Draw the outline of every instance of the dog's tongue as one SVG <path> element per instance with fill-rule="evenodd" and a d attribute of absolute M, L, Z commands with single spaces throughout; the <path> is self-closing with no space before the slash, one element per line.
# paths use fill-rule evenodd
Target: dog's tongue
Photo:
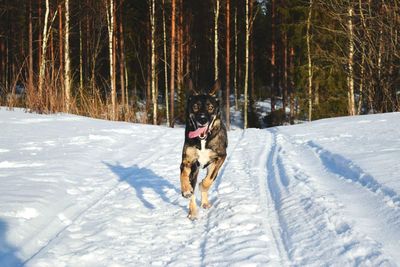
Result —
<path fill-rule="evenodd" d="M 194 131 L 190 131 L 189 134 L 189 138 L 191 138 L 192 139 L 205 134 L 207 130 L 207 126 L 199 128 Z"/>

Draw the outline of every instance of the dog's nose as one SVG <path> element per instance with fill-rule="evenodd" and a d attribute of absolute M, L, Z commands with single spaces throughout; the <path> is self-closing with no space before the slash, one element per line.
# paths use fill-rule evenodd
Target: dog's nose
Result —
<path fill-rule="evenodd" d="M 207 118 L 205 114 L 200 114 L 198 121 L 199 123 L 203 125 L 207 123 Z"/>

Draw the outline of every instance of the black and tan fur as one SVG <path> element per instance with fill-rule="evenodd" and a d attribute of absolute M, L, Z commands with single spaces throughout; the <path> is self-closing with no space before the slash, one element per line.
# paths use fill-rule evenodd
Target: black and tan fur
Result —
<path fill-rule="evenodd" d="M 221 86 L 218 80 L 208 93 L 199 94 L 195 92 L 188 98 L 186 110 L 186 119 L 185 140 L 182 155 L 181 172 L 180 176 L 182 197 L 190 198 L 188 218 L 192 220 L 196 219 L 197 213 L 197 209 L 196 200 L 194 192 L 197 181 L 197 177 L 199 172 L 199 168 L 207 168 L 207 175 L 199 184 L 199 188 L 201 192 L 201 207 L 206 209 L 211 206 L 208 200 L 208 191 L 215 180 L 222 165 L 226 157 L 226 150 L 228 142 L 226 128 L 221 120 L 219 102 L 215 94 Z M 208 124 L 209 129 L 206 136 L 193 138 L 189 138 L 189 132 L 196 130 L 199 125 Z"/>

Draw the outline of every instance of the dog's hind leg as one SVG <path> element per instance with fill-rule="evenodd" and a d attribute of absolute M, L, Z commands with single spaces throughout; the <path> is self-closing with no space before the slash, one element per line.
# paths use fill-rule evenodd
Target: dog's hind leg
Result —
<path fill-rule="evenodd" d="M 196 198 L 194 194 L 191 197 L 189 204 L 189 212 L 187 217 L 191 220 L 192 220 L 192 221 L 197 219 L 197 209 Z"/>
<path fill-rule="evenodd" d="M 199 185 L 199 188 L 201 192 L 201 206 L 202 208 L 207 209 L 211 207 L 211 204 L 209 203 L 208 196 L 208 191 L 211 186 L 216 178 L 220 169 L 222 165 L 225 160 L 226 156 L 221 156 L 223 157 L 220 157 L 212 163 L 209 166 L 207 170 L 207 175 L 202 181 Z"/>

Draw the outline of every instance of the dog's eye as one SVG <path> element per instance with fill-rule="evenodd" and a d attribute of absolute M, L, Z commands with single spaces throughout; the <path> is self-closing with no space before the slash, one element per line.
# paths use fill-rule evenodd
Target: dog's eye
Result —
<path fill-rule="evenodd" d="M 208 104 L 207 108 L 208 110 L 208 112 L 212 113 L 214 110 L 214 108 L 212 104 Z"/>
<path fill-rule="evenodd" d="M 192 108 L 194 112 L 198 112 L 199 108 L 199 105 L 198 104 L 194 104 Z"/>

